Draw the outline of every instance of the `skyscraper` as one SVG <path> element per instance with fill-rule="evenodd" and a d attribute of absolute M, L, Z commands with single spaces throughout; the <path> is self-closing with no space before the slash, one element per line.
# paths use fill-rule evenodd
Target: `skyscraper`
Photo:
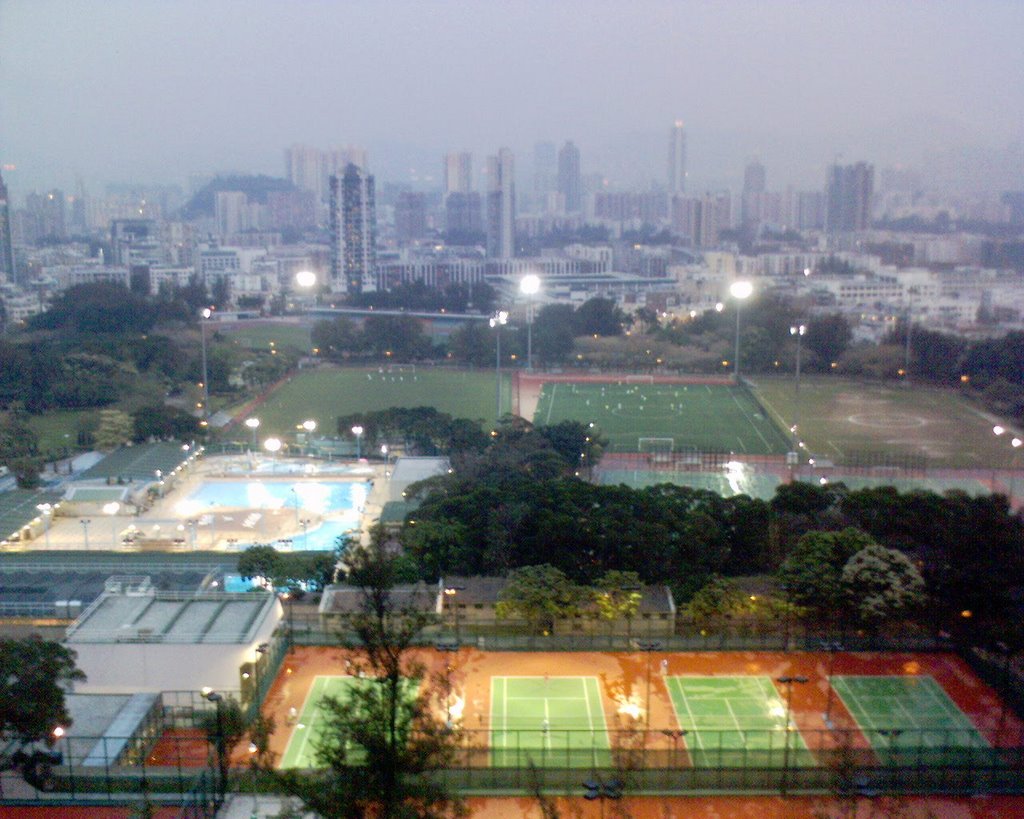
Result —
<path fill-rule="evenodd" d="M 486 237 L 488 255 L 495 258 L 508 259 L 514 257 L 515 245 L 515 214 L 514 155 L 509 148 L 501 148 L 496 156 L 488 157 L 488 180 Z"/>
<path fill-rule="evenodd" d="M 668 156 L 667 174 L 668 190 L 670 196 L 684 193 L 686 186 L 686 136 L 682 120 L 676 120 L 670 132 Z"/>
<path fill-rule="evenodd" d="M 6 185 L 0 174 L 0 281 L 14 282 L 16 276 L 13 251 L 13 238 L 8 193 Z"/>
<path fill-rule="evenodd" d="M 445 155 L 443 166 L 443 193 L 445 200 L 452 193 L 466 194 L 472 192 L 472 154 L 468 152 L 454 152 Z"/>
<path fill-rule="evenodd" d="M 332 175 L 329 180 L 330 202 L 329 222 L 331 245 L 331 288 L 336 292 L 342 291 L 350 295 L 362 292 L 364 279 L 373 275 L 376 267 L 376 222 L 374 177 L 353 163 L 346 166 L 343 177 Z"/>
<path fill-rule="evenodd" d="M 870 225 L 870 217 L 874 171 L 873 166 L 864 162 L 859 162 L 853 165 L 843 166 L 835 164 L 829 168 L 825 194 L 825 227 L 829 234 L 866 230 Z"/>
<path fill-rule="evenodd" d="M 564 199 L 564 205 L 566 213 L 579 213 L 582 208 L 581 175 L 580 170 L 580 151 L 572 141 L 567 141 L 558 153 L 558 190 Z"/>
<path fill-rule="evenodd" d="M 313 193 L 317 202 L 322 201 L 324 192 L 322 181 L 323 169 L 323 153 L 318 149 L 308 146 L 295 144 L 286 149 L 285 154 L 286 175 L 289 181 L 299 189 Z"/>
<path fill-rule="evenodd" d="M 557 150 L 555 144 L 548 142 L 535 143 L 533 157 L 533 187 L 532 191 L 534 207 L 541 205 L 547 201 L 549 194 L 557 191 Z"/>
<path fill-rule="evenodd" d="M 753 159 L 745 168 L 743 189 L 741 201 L 741 223 L 745 226 L 752 225 L 762 221 L 764 214 L 763 202 L 766 184 L 766 174 L 764 165 L 757 159 Z"/>

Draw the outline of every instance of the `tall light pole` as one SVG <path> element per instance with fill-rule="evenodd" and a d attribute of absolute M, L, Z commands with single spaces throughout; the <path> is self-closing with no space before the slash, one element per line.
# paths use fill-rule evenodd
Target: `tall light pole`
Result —
<path fill-rule="evenodd" d="M 797 675 L 793 676 L 783 676 L 776 678 L 778 682 L 786 686 L 786 707 L 785 714 L 783 768 L 780 784 L 780 793 L 784 796 L 786 792 L 789 764 L 789 739 L 792 708 L 792 694 L 793 684 L 806 684 L 808 680 L 807 676 Z"/>
<path fill-rule="evenodd" d="M 532 373 L 532 336 L 533 308 L 534 296 L 539 292 L 541 284 L 540 278 L 534 274 L 527 274 L 520 280 L 520 292 L 528 297 L 528 305 L 527 322 L 528 334 L 527 357 L 527 371 Z"/>
<path fill-rule="evenodd" d="M 363 426 L 359 425 L 356 425 L 351 428 L 351 433 L 355 436 L 357 445 L 357 461 L 361 459 L 361 438 L 365 430 Z"/>
<path fill-rule="evenodd" d="M 734 377 L 737 383 L 739 382 L 740 370 L 740 325 L 741 305 L 744 300 L 750 297 L 753 291 L 753 286 L 749 281 L 741 280 L 737 280 L 732 283 L 730 287 L 730 293 L 736 301 L 736 322 L 735 345 L 734 370 Z"/>
<path fill-rule="evenodd" d="M 645 727 L 647 732 L 649 732 L 651 723 L 651 655 L 653 651 L 658 651 L 662 648 L 662 644 L 656 640 L 649 642 L 640 642 L 637 644 L 641 651 L 645 652 L 647 656 L 646 669 L 646 714 Z M 647 738 L 645 733 L 645 743 Z"/>
<path fill-rule="evenodd" d="M 497 311 L 489 320 L 489 324 L 492 329 L 496 329 L 496 422 L 501 416 L 501 329 L 508 321 L 508 311 Z"/>
<path fill-rule="evenodd" d="M 44 528 L 44 542 L 47 549 L 50 547 L 50 526 L 52 521 L 53 509 L 53 505 L 46 503 L 38 504 L 36 508 L 40 511 L 42 517 Z"/>
<path fill-rule="evenodd" d="M 265 440 L 263 446 L 265 450 L 271 454 L 271 471 L 272 473 L 276 471 L 276 453 L 282 448 L 282 443 L 280 439 L 272 437 Z"/>
<path fill-rule="evenodd" d="M 111 539 L 112 547 L 116 550 L 117 546 L 116 533 L 116 525 L 114 521 L 114 517 L 120 509 L 120 503 L 115 501 L 103 505 L 102 510 L 110 519 L 111 523 Z"/>
<path fill-rule="evenodd" d="M 260 425 L 260 419 L 256 417 L 249 417 L 244 422 L 245 426 L 251 430 L 252 436 L 252 448 L 255 449 L 257 445 L 256 434 L 257 436 L 257 430 Z"/>
<path fill-rule="evenodd" d="M 306 436 L 306 453 L 308 458 L 311 449 L 310 444 L 312 440 L 312 433 L 317 429 L 317 422 L 312 419 L 308 419 L 302 422 L 301 427 L 304 431 Z"/>
<path fill-rule="evenodd" d="M 218 789 L 219 803 L 222 804 L 226 796 L 228 768 L 228 762 L 226 754 L 222 708 L 223 697 L 215 691 L 208 689 L 203 689 L 202 693 L 203 697 L 214 704 L 216 724 L 215 745 L 219 774 Z"/>
<path fill-rule="evenodd" d="M 829 663 L 827 677 L 828 690 L 827 695 L 826 711 L 823 715 L 823 720 L 825 724 L 830 730 L 834 727 L 831 719 L 831 712 L 834 699 L 834 692 L 832 684 L 833 679 L 836 653 L 843 650 L 843 646 L 839 642 L 833 641 L 825 641 L 822 645 L 822 649 L 829 651 Z"/>
<path fill-rule="evenodd" d="M 385 477 L 390 477 L 390 472 L 389 467 L 390 461 L 389 448 L 386 443 L 381 445 L 380 452 L 385 461 Z"/>
<path fill-rule="evenodd" d="M 79 521 L 82 526 L 83 530 L 84 538 L 84 546 L 85 550 L 89 550 L 89 545 L 88 528 L 92 521 L 89 519 L 84 518 Z"/>
<path fill-rule="evenodd" d="M 1024 439 L 1015 436 L 1011 438 L 1010 444 L 1013 449 L 1013 456 L 1010 462 L 1010 470 L 1009 493 L 1008 502 L 1012 512 L 1014 504 L 1015 482 L 1015 476 L 1017 457 L 1020 448 L 1024 443 Z M 992 432 L 998 437 L 1003 435 L 1007 431 L 1002 425 L 995 425 Z"/>
<path fill-rule="evenodd" d="M 212 313 L 211 308 L 204 308 L 201 312 L 200 317 L 201 339 L 202 375 L 203 383 L 203 410 L 202 417 L 206 418 L 209 414 L 208 408 L 209 400 L 206 340 L 206 321 L 211 317 Z"/>
<path fill-rule="evenodd" d="M 801 411 L 800 396 L 801 357 L 802 345 L 802 338 L 806 333 L 806 325 L 801 324 L 790 327 L 790 333 L 796 337 L 797 345 L 796 355 L 794 423 L 792 430 L 792 449 L 794 452 L 798 451 L 800 439 L 800 415 Z"/>

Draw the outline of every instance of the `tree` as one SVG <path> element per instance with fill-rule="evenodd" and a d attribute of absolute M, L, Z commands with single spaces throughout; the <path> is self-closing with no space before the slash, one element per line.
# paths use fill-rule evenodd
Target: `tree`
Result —
<path fill-rule="evenodd" d="M 145 441 L 151 438 L 162 439 L 173 439 L 189 441 L 203 434 L 204 429 L 200 424 L 199 419 L 182 409 L 162 404 L 155 404 L 137 409 L 132 415 L 135 441 Z"/>
<path fill-rule="evenodd" d="M 840 314 L 832 314 L 811 319 L 808 323 L 805 343 L 809 351 L 814 353 L 821 369 L 828 370 L 832 362 L 837 362 L 846 350 L 852 337 L 852 331 L 845 317 Z"/>
<path fill-rule="evenodd" d="M 582 596 L 581 589 L 560 570 L 548 564 L 523 566 L 513 571 L 504 589 L 500 592 L 496 610 L 497 616 L 501 618 L 518 617 L 526 620 L 534 632 L 552 633 L 555 620 L 572 616 L 577 613 Z"/>
<path fill-rule="evenodd" d="M 873 629 L 908 613 L 923 603 L 925 583 L 912 561 L 900 551 L 886 548 L 876 544 L 871 544 L 852 556 L 844 566 L 841 578 L 844 592 L 852 609 L 856 612 L 863 623 Z"/>
<path fill-rule="evenodd" d="M 280 556 L 274 547 L 263 544 L 256 544 L 247 548 L 239 555 L 237 569 L 242 578 L 246 580 L 261 577 L 272 582 L 279 572 Z"/>
<path fill-rule="evenodd" d="M 313 327 L 311 333 L 312 345 L 320 351 L 320 355 L 330 359 L 341 359 L 359 351 L 359 332 L 354 322 L 346 317 L 339 317 L 330 321 L 319 321 Z"/>
<path fill-rule="evenodd" d="M 574 311 L 570 304 L 552 304 L 542 307 L 534 319 L 532 331 L 533 353 L 542 363 L 556 363 L 564 360 L 573 349 L 574 328 Z M 522 332 L 526 336 L 526 327 Z M 525 338 L 522 345 L 525 349 Z"/>
<path fill-rule="evenodd" d="M 749 597 L 743 593 L 735 581 L 716 575 L 695 594 L 688 605 L 689 612 L 699 620 L 713 620 L 719 618 L 729 618 L 748 609 Z"/>
<path fill-rule="evenodd" d="M 380 536 L 367 547 L 352 554 L 352 577 L 362 586 L 360 610 L 349 620 L 358 640 L 356 667 L 360 680 L 343 695 L 321 699 L 322 729 L 314 745 L 315 759 L 322 769 L 311 774 L 289 771 L 271 773 L 286 792 L 300 799 L 306 808 L 323 817 L 373 817 L 377 819 L 420 817 L 427 819 L 465 815 L 463 804 L 434 773 L 449 766 L 460 741 L 460 729 L 440 718 L 439 680 L 425 681 L 427 671 L 411 652 L 423 630 L 436 619 L 427 600 L 393 590 L 400 575 L 399 560 Z"/>
<path fill-rule="evenodd" d="M 126 412 L 119 410 L 100 410 L 99 415 L 99 424 L 95 433 L 95 447 L 101 451 L 108 451 L 116 449 L 132 441 L 134 434 L 134 425 L 131 417 Z"/>
<path fill-rule="evenodd" d="M 360 347 L 375 356 L 385 356 L 400 361 L 408 361 L 428 357 L 430 349 L 430 340 L 424 335 L 420 321 L 411 316 L 372 315 L 365 320 L 360 337 Z"/>
<path fill-rule="evenodd" d="M 822 616 L 839 616 L 847 600 L 843 583 L 843 569 L 849 559 L 858 552 L 868 546 L 875 545 L 870 536 L 854 528 L 848 528 L 838 532 L 816 531 L 809 532 L 801 537 L 793 551 L 778 569 L 778 578 L 789 600 L 794 603 L 812 610 Z"/>
<path fill-rule="evenodd" d="M 576 310 L 574 318 L 574 331 L 578 335 L 618 336 L 622 334 L 622 326 L 626 319 L 625 315 L 612 300 L 600 297 L 594 297 L 585 302 Z"/>
<path fill-rule="evenodd" d="M 642 599 L 641 585 L 639 575 L 635 572 L 627 571 L 609 570 L 597 581 L 594 591 L 594 599 L 601 617 L 612 622 L 623 619 L 627 620 L 627 635 L 631 635 L 631 622 L 638 612 Z"/>
<path fill-rule="evenodd" d="M 0 637 L 0 738 L 15 739 L 24 744 L 41 741 L 53 742 L 55 728 L 69 726 L 72 722 L 65 705 L 65 692 L 76 682 L 85 680 L 85 674 L 75 667 L 76 652 L 57 643 L 33 637 L 19 640 Z"/>

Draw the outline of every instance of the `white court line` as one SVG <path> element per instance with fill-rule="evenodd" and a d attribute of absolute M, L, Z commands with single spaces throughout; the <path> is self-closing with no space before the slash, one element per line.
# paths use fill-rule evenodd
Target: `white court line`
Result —
<path fill-rule="evenodd" d="M 731 397 L 744 418 L 750 425 L 769 451 L 771 450 L 771 446 L 767 440 L 756 425 L 754 424 L 753 419 L 740 404 L 734 392 L 730 392 Z"/>
<path fill-rule="evenodd" d="M 550 424 L 552 411 L 555 404 L 555 397 L 557 390 L 558 382 L 554 382 L 552 388 L 551 396 L 551 400 L 549 405 L 547 414 L 545 424 Z"/>
<path fill-rule="evenodd" d="M 334 675 L 317 675 L 307 694 L 299 713 L 299 721 L 293 729 L 293 740 L 296 731 L 301 730 L 305 732 L 300 739 L 299 746 L 294 762 L 297 764 L 304 756 L 309 737 L 312 732 L 313 721 L 311 712 L 307 721 L 307 709 L 315 691 L 326 686 L 326 681 Z M 302 729 L 297 728 L 300 722 L 306 727 Z M 317 700 L 322 699 L 322 694 L 317 694 Z"/>

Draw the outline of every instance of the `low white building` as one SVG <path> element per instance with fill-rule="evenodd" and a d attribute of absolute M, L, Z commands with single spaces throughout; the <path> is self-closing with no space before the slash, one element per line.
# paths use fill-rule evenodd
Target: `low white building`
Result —
<path fill-rule="evenodd" d="M 268 642 L 283 618 L 283 606 L 274 594 L 257 592 L 237 594 L 215 591 L 180 592 L 158 591 L 151 586 L 149 578 L 124 576 L 108 579 L 105 592 L 92 603 L 68 629 L 64 643 L 77 653 L 77 665 L 87 676 L 87 681 L 76 685 L 76 692 L 87 693 L 198 691 L 206 687 L 221 690 L 240 690 L 243 670 L 256 660 L 259 645 Z"/>

